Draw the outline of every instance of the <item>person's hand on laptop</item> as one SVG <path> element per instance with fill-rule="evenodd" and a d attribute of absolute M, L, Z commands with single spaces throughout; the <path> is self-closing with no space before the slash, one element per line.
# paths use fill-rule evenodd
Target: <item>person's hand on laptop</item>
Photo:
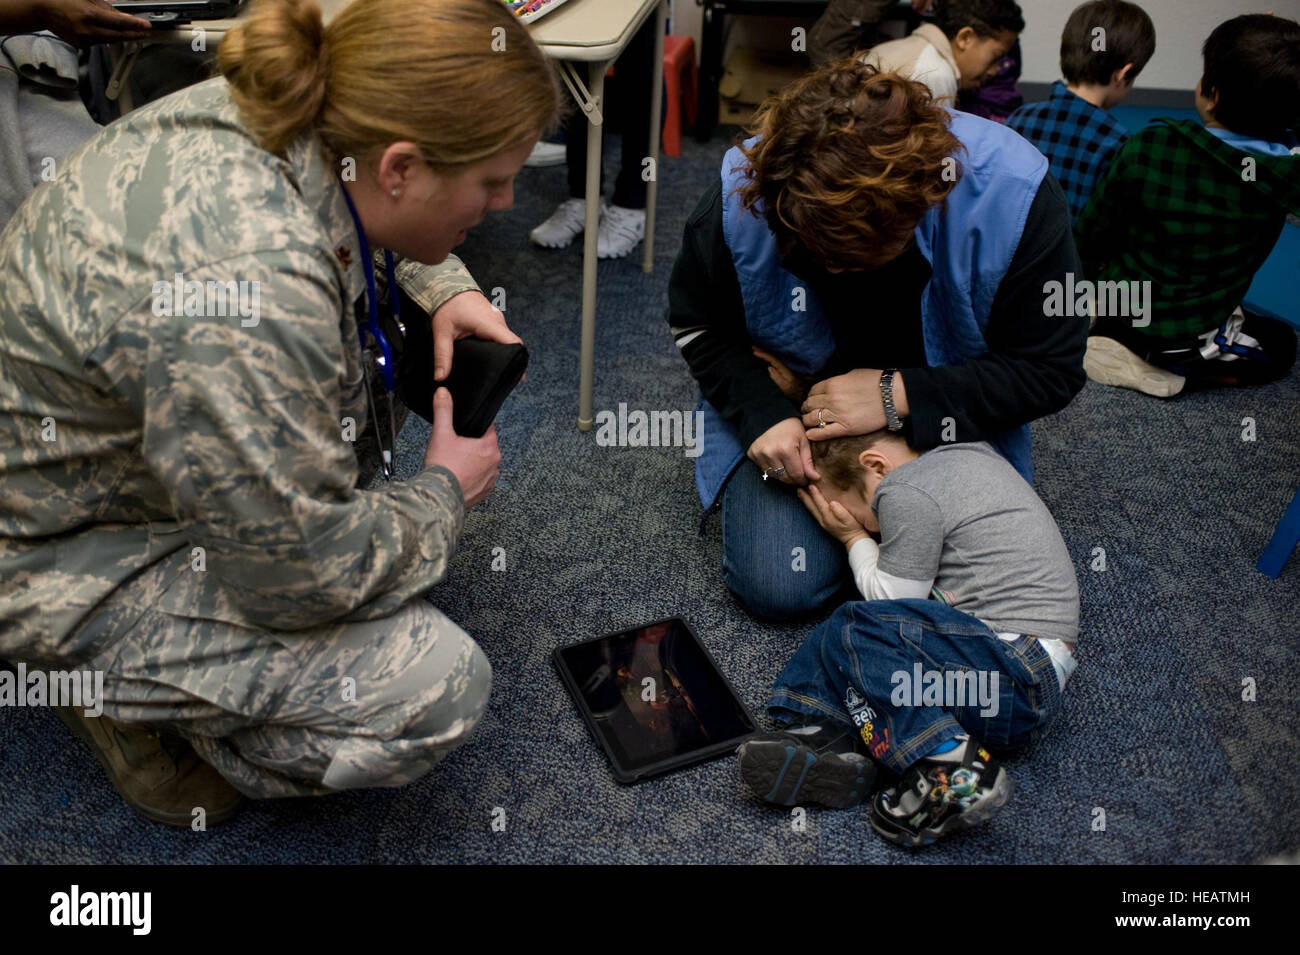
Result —
<path fill-rule="evenodd" d="M 30 4 L 34 28 L 48 30 L 79 48 L 97 43 L 143 39 L 152 29 L 149 21 L 119 11 L 103 0 L 33 0 Z"/>

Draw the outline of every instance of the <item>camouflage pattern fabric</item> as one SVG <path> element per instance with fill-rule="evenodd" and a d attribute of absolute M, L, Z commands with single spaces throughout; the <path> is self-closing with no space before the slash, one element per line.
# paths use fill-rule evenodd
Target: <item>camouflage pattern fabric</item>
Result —
<path fill-rule="evenodd" d="M 438 467 L 370 491 L 359 490 L 353 442 L 368 422 L 354 308 L 364 289 L 357 240 L 333 160 L 307 135 L 280 157 L 262 151 L 242 125 L 220 77 L 182 91 L 129 114 L 68 155 L 53 182 L 41 184 L 0 235 L 0 656 L 47 667 L 103 664 L 109 717 L 172 722 L 243 791 L 264 796 L 405 781 L 466 733 L 483 706 L 490 672 L 469 637 L 418 599 L 443 577 L 464 521 L 463 497 L 452 472 Z M 436 268 L 403 262 L 399 281 L 428 310 L 475 284 L 457 260 Z M 358 682 L 348 707 L 326 706 L 349 675 Z"/>

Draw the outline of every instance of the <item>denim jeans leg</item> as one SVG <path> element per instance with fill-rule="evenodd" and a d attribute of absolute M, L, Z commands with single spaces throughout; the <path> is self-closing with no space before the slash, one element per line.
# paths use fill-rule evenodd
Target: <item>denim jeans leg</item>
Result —
<path fill-rule="evenodd" d="M 776 720 L 788 720 L 792 714 L 835 717 L 839 723 L 857 726 L 872 756 L 898 773 L 945 742 L 965 732 L 992 749 L 1018 748 L 1051 719 L 1061 699 L 1048 655 L 1030 638 L 1004 642 L 978 619 L 934 600 L 894 601 L 861 601 L 845 604 L 811 634 L 777 680 L 768 708 Z M 934 674 L 942 681 L 937 695 L 922 691 Z M 949 686 L 970 696 L 942 692 Z"/>
<path fill-rule="evenodd" d="M 778 481 L 762 481 L 761 471 L 746 460 L 729 480 L 722 499 L 723 549 L 723 582 L 750 614 L 766 619 L 791 619 L 814 612 L 836 598 L 851 579 L 845 548 L 821 528 L 800 502 L 793 487 Z"/>

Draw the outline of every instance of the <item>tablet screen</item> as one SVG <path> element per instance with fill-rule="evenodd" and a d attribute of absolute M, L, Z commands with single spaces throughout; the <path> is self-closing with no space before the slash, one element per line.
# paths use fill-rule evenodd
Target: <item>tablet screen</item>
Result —
<path fill-rule="evenodd" d="M 596 731 L 602 736 L 619 769 L 628 773 L 714 747 L 732 742 L 755 731 L 751 718 L 683 620 L 675 618 L 561 649 L 561 656 L 588 709 Z"/>

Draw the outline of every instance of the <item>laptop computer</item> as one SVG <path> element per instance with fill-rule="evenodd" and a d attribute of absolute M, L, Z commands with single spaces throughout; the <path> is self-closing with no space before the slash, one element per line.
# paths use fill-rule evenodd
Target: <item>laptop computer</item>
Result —
<path fill-rule="evenodd" d="M 213 20 L 234 18 L 246 0 L 115 0 L 111 5 L 118 10 L 150 21 L 161 26 L 172 26 L 199 20 Z"/>

